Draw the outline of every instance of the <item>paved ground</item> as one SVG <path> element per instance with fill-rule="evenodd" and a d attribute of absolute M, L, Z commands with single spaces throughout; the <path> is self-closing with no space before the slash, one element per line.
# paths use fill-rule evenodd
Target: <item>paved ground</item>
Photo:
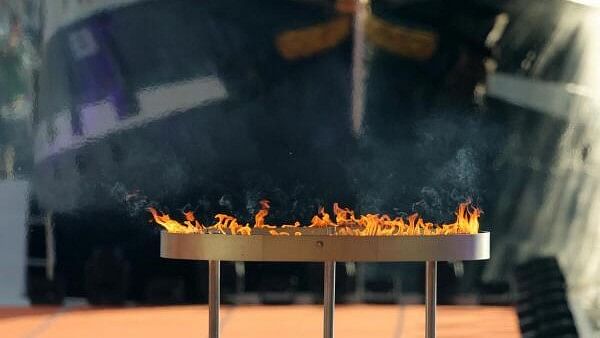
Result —
<path fill-rule="evenodd" d="M 120 308 L 109 309 L 87 308 L 0 308 L 0 337 L 5 338 L 47 338 L 172 337 L 207 337 L 207 306 L 176 306 L 171 307 Z M 305 338 L 322 336 L 322 312 L 320 306 L 241 306 L 237 307 L 222 307 L 222 337 L 258 337 Z M 362 337 L 423 337 L 424 315 L 422 306 L 379 306 L 354 305 L 336 307 L 336 336 L 343 338 Z M 440 306 L 438 316 L 438 338 L 494 337 L 519 338 L 517 319 L 513 309 L 505 307 Z"/>

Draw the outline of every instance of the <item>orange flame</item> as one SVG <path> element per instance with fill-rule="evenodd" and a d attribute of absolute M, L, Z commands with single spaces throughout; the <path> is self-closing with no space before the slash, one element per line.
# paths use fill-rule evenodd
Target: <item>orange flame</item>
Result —
<path fill-rule="evenodd" d="M 260 203 L 261 209 L 255 216 L 255 223 L 254 227 L 257 228 L 275 228 L 275 226 L 267 225 L 264 221 L 266 217 L 269 213 L 270 205 L 270 201 L 266 200 L 262 200 L 258 203 Z"/>
<path fill-rule="evenodd" d="M 331 220 L 330 216 L 326 211 L 325 213 L 324 207 L 320 207 L 317 215 L 313 216 L 311 223 L 308 227 L 322 227 L 337 226 Z M 321 217 L 318 216 L 320 215 Z"/>
<path fill-rule="evenodd" d="M 169 215 L 160 213 L 154 208 L 151 207 L 147 210 L 153 215 L 154 221 L 164 227 L 168 232 L 181 233 L 198 233 L 203 232 L 204 227 L 200 223 L 196 221 L 194 215 L 190 212 L 192 216 L 188 216 L 188 213 L 185 213 L 186 218 L 185 225 L 182 224 L 175 220 L 171 219 Z M 196 222 L 193 225 L 192 222 Z"/>
<path fill-rule="evenodd" d="M 333 204 L 334 221 L 324 208 L 320 207 L 318 213 L 312 219 L 309 228 L 326 228 L 332 230 L 332 234 L 338 235 L 361 236 L 398 236 L 431 235 L 476 234 L 479 230 L 479 218 L 482 213 L 481 209 L 472 206 L 470 202 L 460 203 L 455 214 L 456 218 L 455 222 L 448 224 L 436 224 L 424 221 L 418 214 L 412 214 L 405 218 L 400 217 L 392 218 L 388 215 L 370 214 L 355 216 L 355 212 L 348 208 L 341 208 L 337 202 Z M 201 224 L 196 218 L 193 212 L 184 212 L 185 220 L 182 224 L 175 220 L 171 219 L 169 215 L 160 213 L 155 208 L 148 208 L 155 222 L 164 227 L 168 232 L 185 233 L 211 233 L 237 235 L 252 235 L 252 229 L 268 229 L 269 234 L 276 236 L 288 236 L 292 234 L 289 230 L 303 227 L 297 220 L 293 225 L 285 224 L 280 227 L 266 224 L 264 219 L 269 215 L 270 202 L 266 200 L 260 200 L 261 208 L 254 217 L 255 223 L 253 228 L 249 224 L 241 225 L 234 216 L 223 214 L 215 215 L 216 223 L 208 227 Z M 303 234 L 299 231 L 294 231 L 293 235 L 298 236 Z"/>

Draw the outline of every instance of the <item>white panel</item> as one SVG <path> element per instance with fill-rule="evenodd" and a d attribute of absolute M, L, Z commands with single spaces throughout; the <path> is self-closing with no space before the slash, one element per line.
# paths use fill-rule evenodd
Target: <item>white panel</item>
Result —
<path fill-rule="evenodd" d="M 83 127 L 83 137 L 73 135 L 70 124 L 70 112 L 65 111 L 58 114 L 54 122 L 56 127 L 57 135 L 55 141 L 47 145 L 43 141 L 48 138 L 44 133 L 42 123 L 38 128 L 34 157 L 37 163 L 54 154 L 70 149 L 75 149 L 84 145 L 89 140 L 102 137 L 114 132 L 134 128 L 155 120 L 218 100 L 227 98 L 227 92 L 222 82 L 216 77 L 209 76 L 185 81 L 166 84 L 142 89 L 136 93 L 140 110 L 138 114 L 124 119 L 118 119 L 116 110 L 113 104 L 107 100 L 102 100 L 88 105 L 82 109 L 81 119 Z"/>
<path fill-rule="evenodd" d="M 138 93 L 138 98 L 142 115 L 144 119 L 161 116 L 176 111 L 183 111 L 203 104 L 210 100 L 226 98 L 226 91 L 223 85 L 219 79 L 215 77 L 205 77 L 181 82 L 146 88 Z"/>
<path fill-rule="evenodd" d="M 0 223 L 0 305 L 22 305 L 27 303 L 24 294 L 26 250 L 26 245 L 25 241 L 26 229 L 25 225 L 27 213 L 27 206 L 28 182 L 22 181 L 0 181 Z"/>
<path fill-rule="evenodd" d="M 92 138 L 101 136 L 109 133 L 112 129 L 116 128 L 118 123 L 117 112 L 113 104 L 110 101 L 106 100 L 93 104 L 89 104 L 82 108 L 81 113 L 81 121 L 84 134 L 86 138 Z"/>
<path fill-rule="evenodd" d="M 590 114 L 595 114 L 595 111 L 588 109 L 583 109 L 588 102 L 592 107 L 598 107 L 598 102 L 592 90 L 588 87 L 571 83 L 564 83 L 543 81 L 520 76 L 501 73 L 496 73 L 489 76 L 487 80 L 487 95 L 494 98 L 500 99 L 512 104 L 544 113 L 558 118 L 569 119 L 576 119 L 586 122 L 591 118 Z"/>

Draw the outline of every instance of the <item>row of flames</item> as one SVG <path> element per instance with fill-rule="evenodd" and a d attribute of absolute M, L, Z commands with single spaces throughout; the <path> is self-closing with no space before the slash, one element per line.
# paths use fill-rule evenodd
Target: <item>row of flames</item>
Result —
<path fill-rule="evenodd" d="M 327 233 L 339 235 L 364 236 L 444 235 L 461 234 L 476 234 L 479 230 L 479 224 L 478 220 L 481 214 L 481 210 L 473 206 L 468 202 L 460 204 L 456 212 L 456 221 L 449 224 L 435 224 L 431 222 L 426 222 L 416 213 L 405 218 L 401 217 L 392 218 L 388 215 L 370 214 L 356 216 L 353 210 L 346 208 L 342 208 L 335 202 L 333 208 L 334 219 L 321 207 L 317 215 L 313 216 L 311 223 L 308 227 L 329 230 Z M 252 228 L 248 222 L 244 225 L 240 224 L 235 216 L 223 214 L 214 215 L 216 222 L 210 226 L 202 225 L 191 211 L 183 212 L 185 219 L 182 223 L 172 218 L 167 214 L 162 213 L 153 208 L 147 209 L 152 215 L 155 222 L 164 227 L 168 232 L 179 233 L 197 233 L 243 235 L 252 235 L 254 229 L 262 229 L 254 233 L 268 233 L 272 235 L 302 235 L 302 231 L 289 231 L 294 229 L 299 230 L 302 226 L 299 221 L 292 224 L 285 224 L 279 227 L 265 223 L 265 219 L 269 213 L 270 202 L 263 199 L 260 203 L 261 208 L 254 217 L 255 222 Z"/>

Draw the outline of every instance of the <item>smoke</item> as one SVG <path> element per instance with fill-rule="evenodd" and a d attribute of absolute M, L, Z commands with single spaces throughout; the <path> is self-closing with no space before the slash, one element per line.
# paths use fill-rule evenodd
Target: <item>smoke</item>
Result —
<path fill-rule="evenodd" d="M 480 204 L 488 178 L 485 173 L 492 173 L 491 159 L 498 150 L 498 143 L 501 137 L 499 127 L 478 117 L 455 113 L 455 114 L 441 114 L 432 118 L 421 120 L 416 123 L 417 148 L 419 155 L 418 159 L 424 163 L 423 167 L 422 186 L 419 192 L 419 201 L 413 208 L 436 217 L 444 218 L 454 210 L 459 202 L 469 200 Z"/>
<path fill-rule="evenodd" d="M 117 182 L 110 189 L 110 196 L 124 208 L 129 216 L 134 217 L 146 212 L 146 208 L 157 206 L 158 203 L 150 200 L 147 196 L 143 194 L 138 190 L 131 190 L 126 188 L 124 184 Z"/>
<path fill-rule="evenodd" d="M 484 120 L 479 112 L 469 112 L 453 111 L 433 114 L 425 118 L 415 119 L 414 123 L 404 124 L 395 130 L 399 137 L 389 138 L 381 137 L 381 129 L 366 134 L 361 146 L 361 156 L 348 169 L 355 183 L 358 196 L 358 209 L 371 212 L 388 213 L 400 216 L 405 212 L 417 212 L 433 220 L 444 221 L 454 218 L 454 211 L 459 202 L 470 200 L 477 204 L 482 203 L 488 181 L 493 173 L 492 161 L 499 148 L 502 136 L 501 128 L 488 120 Z M 392 128 L 383 130 L 389 133 Z"/>
<path fill-rule="evenodd" d="M 227 194 L 223 195 L 222 195 L 218 202 L 219 205 L 229 210 L 232 210 L 233 208 L 232 198 L 231 195 Z"/>

